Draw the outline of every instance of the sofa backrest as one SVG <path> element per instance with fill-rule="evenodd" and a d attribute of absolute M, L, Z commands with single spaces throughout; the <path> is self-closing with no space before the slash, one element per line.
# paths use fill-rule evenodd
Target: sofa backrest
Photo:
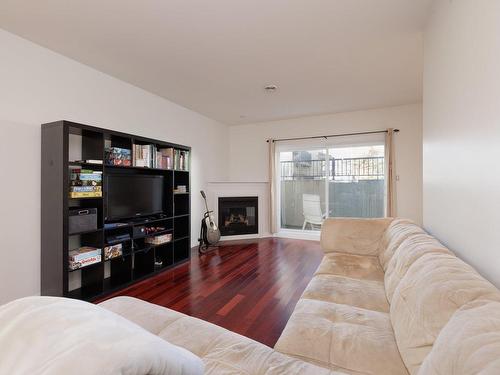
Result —
<path fill-rule="evenodd" d="M 450 320 L 442 330 L 435 342 L 432 350 L 422 364 L 419 374 L 424 375 L 457 374 L 500 374 L 500 302 L 485 300 L 477 300 L 464 306 L 454 313 Z"/>
<path fill-rule="evenodd" d="M 392 222 L 392 218 L 369 219 L 347 218 L 331 218 L 324 221 L 321 232 L 321 247 L 325 253 L 332 252 L 342 252 L 363 255 L 368 255 L 377 256 L 379 251 L 380 241 L 388 226 Z"/>
<path fill-rule="evenodd" d="M 409 268 L 397 286 L 392 297 L 390 308 L 390 315 L 398 348 L 405 364 L 411 374 L 416 374 L 426 357 L 431 351 L 435 341 L 454 313 L 463 306 L 476 300 L 483 299 L 500 300 L 500 292 L 490 283 L 483 278 L 471 267 L 450 253 L 442 252 L 429 252 L 419 257 Z M 457 349 L 448 347 L 452 351 Z"/>
<path fill-rule="evenodd" d="M 387 298 L 390 304 L 391 303 L 393 295 L 400 282 L 406 274 L 411 265 L 424 255 L 431 253 L 441 253 L 452 254 L 452 252 L 445 247 L 436 239 L 426 233 L 422 232 L 423 233 L 416 233 L 408 236 L 402 241 L 389 262 L 386 268 L 384 279 L 385 283 L 385 289 Z"/>
<path fill-rule="evenodd" d="M 410 236 L 416 234 L 421 234 L 425 233 L 422 228 L 417 225 L 412 221 L 407 219 L 395 218 L 389 225 L 382 237 L 379 245 L 378 254 L 380 263 L 384 270 L 385 271 L 392 257 L 403 241 Z"/>

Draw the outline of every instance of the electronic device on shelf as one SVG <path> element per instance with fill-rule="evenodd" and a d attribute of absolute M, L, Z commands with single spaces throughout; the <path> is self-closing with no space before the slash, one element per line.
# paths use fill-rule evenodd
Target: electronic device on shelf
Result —
<path fill-rule="evenodd" d="M 167 229 L 163 226 L 150 226 L 150 227 L 143 225 L 139 225 L 141 226 L 134 226 L 133 229 L 133 237 L 139 237 L 152 234 L 161 232 L 166 230 Z"/>
<path fill-rule="evenodd" d="M 166 228 L 162 226 L 156 226 L 158 227 L 151 226 L 153 227 L 146 227 L 145 230 L 146 234 L 152 234 L 164 231 L 166 230 Z"/>
<path fill-rule="evenodd" d="M 111 235 L 106 237 L 106 241 L 109 243 L 114 243 L 121 242 L 125 241 L 130 240 L 130 236 L 127 232 L 126 234 L 121 234 Z"/>
<path fill-rule="evenodd" d="M 134 226 L 133 229 L 133 237 L 138 237 L 143 236 L 147 234 L 145 225 L 144 227 L 143 225 L 140 226 Z"/>
<path fill-rule="evenodd" d="M 105 223 L 104 226 L 105 229 L 113 229 L 123 227 L 125 227 L 129 224 L 125 223 Z"/>
<path fill-rule="evenodd" d="M 167 215 L 161 214 L 156 215 L 147 217 L 141 217 L 135 218 L 128 220 L 128 224 L 126 225 L 140 225 L 149 223 L 150 221 L 159 220 L 166 218 L 167 218 Z"/>

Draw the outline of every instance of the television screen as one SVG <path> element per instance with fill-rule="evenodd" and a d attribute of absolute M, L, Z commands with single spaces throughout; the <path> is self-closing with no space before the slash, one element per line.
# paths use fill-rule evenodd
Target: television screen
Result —
<path fill-rule="evenodd" d="M 106 182 L 107 194 L 107 201 L 106 220 L 115 220 L 155 214 L 163 211 L 163 193 L 164 187 L 163 176 L 143 175 L 117 174 L 112 174 L 107 176 Z"/>

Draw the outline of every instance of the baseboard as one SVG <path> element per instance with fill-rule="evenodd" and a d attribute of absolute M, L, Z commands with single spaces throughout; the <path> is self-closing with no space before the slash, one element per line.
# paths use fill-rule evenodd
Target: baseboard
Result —
<path fill-rule="evenodd" d="M 275 237 L 284 238 L 296 239 L 309 240 L 319 241 L 320 239 L 320 231 L 312 231 L 292 230 L 282 230 L 274 235 Z"/>
<path fill-rule="evenodd" d="M 272 237 L 271 233 L 266 233 L 262 234 L 253 234 L 243 235 L 225 236 L 221 237 L 220 241 L 240 240 L 249 239 L 257 239 L 261 238 Z"/>

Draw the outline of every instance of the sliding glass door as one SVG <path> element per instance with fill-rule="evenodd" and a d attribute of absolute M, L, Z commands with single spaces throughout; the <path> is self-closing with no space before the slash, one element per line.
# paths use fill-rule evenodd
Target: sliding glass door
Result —
<path fill-rule="evenodd" d="M 371 140 L 352 140 L 327 144 L 320 140 L 317 144 L 311 143 L 306 147 L 290 143 L 279 147 L 277 153 L 279 180 L 279 201 L 280 225 L 281 229 L 306 231 L 320 230 L 323 220 L 328 217 L 383 217 L 385 205 L 384 156 L 384 140 L 373 136 Z"/>
<path fill-rule="evenodd" d="M 310 220 L 309 227 L 312 225 L 319 225 L 326 216 L 326 211 L 328 198 L 327 194 L 326 183 L 328 178 L 326 150 L 318 149 L 299 149 L 297 150 L 280 152 L 280 197 L 281 227 L 288 229 L 303 229 L 305 222 L 305 215 Z M 312 224 L 315 222 L 319 224 Z"/>

